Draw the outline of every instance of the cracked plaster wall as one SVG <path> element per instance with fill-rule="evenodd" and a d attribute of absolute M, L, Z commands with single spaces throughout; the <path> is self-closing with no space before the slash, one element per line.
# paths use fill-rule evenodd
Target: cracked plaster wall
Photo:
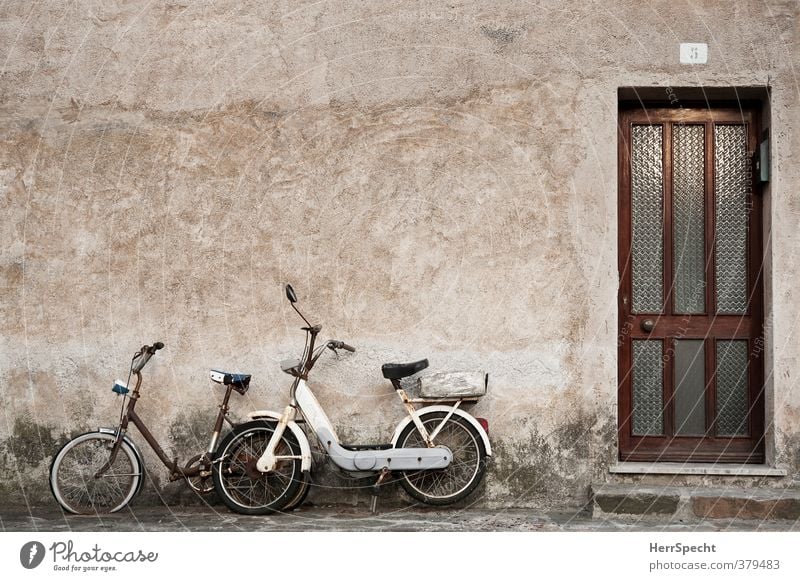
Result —
<path fill-rule="evenodd" d="M 775 461 L 796 479 L 800 462 L 796 280 L 800 204 L 798 200 L 798 10 L 796 2 L 586 2 L 560 0 L 537 2 L 155 2 L 5 3 L 0 10 L 0 199 L 2 209 L 0 376 L 0 482 L 6 501 L 51 502 L 44 475 L 55 447 L 75 431 L 114 423 L 118 402 L 109 390 L 137 346 L 160 339 L 168 345 L 147 368 L 140 410 L 167 449 L 186 457 L 203 447 L 220 391 L 206 377 L 212 365 L 254 374 L 251 391 L 234 402 L 234 413 L 284 406 L 288 383 L 277 362 L 300 353 L 300 323 L 282 296 L 282 283 L 293 282 L 306 314 L 325 325 L 325 335 L 353 343 L 359 352 L 319 364 L 318 395 L 347 440 L 385 441 L 403 413 L 390 387 L 379 375 L 382 362 L 428 357 L 434 370 L 484 368 L 490 372 L 490 394 L 474 411 L 488 418 L 498 454 L 478 502 L 497 505 L 548 506 L 583 503 L 590 482 L 608 478 L 606 468 L 616 455 L 617 89 L 621 86 L 772 86 L 772 143 L 770 311 Z M 149 453 L 149 500 L 186 498 Z M 688 67 L 678 64 L 678 43 L 708 41 L 711 58 L 707 66 Z M 341 490 L 317 500 L 364 502 L 368 495 Z"/>

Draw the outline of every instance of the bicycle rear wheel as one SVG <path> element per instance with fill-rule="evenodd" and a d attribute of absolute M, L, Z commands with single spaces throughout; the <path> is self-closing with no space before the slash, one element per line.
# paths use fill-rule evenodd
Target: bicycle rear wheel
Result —
<path fill-rule="evenodd" d="M 214 483 L 219 495 L 228 508 L 238 513 L 250 515 L 261 515 L 283 510 L 291 503 L 299 499 L 299 492 L 304 482 L 300 446 L 293 434 L 287 429 L 282 436 L 275 450 L 276 456 L 287 457 L 278 462 L 275 470 L 265 473 L 258 472 L 256 462 L 266 450 L 276 426 L 277 422 L 269 420 L 259 420 L 237 426 L 220 444 L 213 471 Z"/>
<path fill-rule="evenodd" d="M 108 461 L 117 436 L 102 432 L 90 432 L 76 437 L 65 444 L 54 457 L 50 469 L 50 488 L 57 502 L 67 511 L 74 514 L 99 514 L 116 512 L 126 506 L 138 491 L 142 483 L 143 467 L 136 453 L 128 442 L 122 441 L 114 462 L 101 476 L 95 477 L 99 471 Z"/>

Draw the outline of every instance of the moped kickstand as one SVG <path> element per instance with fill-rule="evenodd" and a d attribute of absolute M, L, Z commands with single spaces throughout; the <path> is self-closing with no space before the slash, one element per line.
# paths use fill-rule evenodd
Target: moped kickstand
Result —
<path fill-rule="evenodd" d="M 379 487 L 387 480 L 391 477 L 391 471 L 387 468 L 383 468 L 380 473 L 376 482 L 372 487 L 371 513 L 375 514 L 377 510 L 377 502 L 379 491 Z"/>

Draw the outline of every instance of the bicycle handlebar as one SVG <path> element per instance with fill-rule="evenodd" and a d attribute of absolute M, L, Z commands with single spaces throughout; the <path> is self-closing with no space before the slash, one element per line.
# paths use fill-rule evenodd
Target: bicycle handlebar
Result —
<path fill-rule="evenodd" d="M 151 346 L 145 345 L 134 355 L 133 359 L 136 363 L 132 363 L 131 371 L 135 372 L 140 372 L 154 354 L 160 349 L 164 348 L 164 344 L 161 342 L 154 342 Z"/>

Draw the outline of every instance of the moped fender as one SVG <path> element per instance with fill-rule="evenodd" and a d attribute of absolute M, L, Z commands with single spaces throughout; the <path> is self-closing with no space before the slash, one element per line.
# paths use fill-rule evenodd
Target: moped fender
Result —
<path fill-rule="evenodd" d="M 310 444 L 304 431 L 298 426 L 296 422 L 292 421 L 287 424 L 287 428 L 290 430 L 297 440 L 300 446 L 302 459 L 301 464 L 301 472 L 310 472 L 312 467 L 312 461 Z M 266 419 L 273 419 L 278 422 L 283 414 L 269 410 L 259 410 L 254 412 L 249 413 L 248 416 L 251 420 Z"/>
<path fill-rule="evenodd" d="M 488 436 L 483 428 L 477 420 L 470 414 L 459 409 L 453 411 L 453 416 L 459 416 L 467 421 L 476 428 L 481 437 L 487 456 L 492 456 L 492 451 Z M 417 415 L 421 418 L 426 414 L 432 412 L 440 412 L 449 413 L 453 410 L 452 406 L 440 405 L 433 405 L 421 408 L 416 411 Z M 396 446 L 402 432 L 412 421 L 411 417 L 406 417 L 397 427 L 395 431 L 391 442 L 393 446 Z"/>
<path fill-rule="evenodd" d="M 142 476 L 139 480 L 135 494 L 134 492 L 134 497 L 137 495 L 143 484 L 145 479 L 144 477 L 145 471 L 144 459 L 139 449 L 133 440 L 131 440 L 126 433 L 123 437 L 123 441 L 130 446 L 137 459 Z M 98 427 L 96 431 L 100 433 L 115 435 L 118 433 L 116 428 Z"/>

